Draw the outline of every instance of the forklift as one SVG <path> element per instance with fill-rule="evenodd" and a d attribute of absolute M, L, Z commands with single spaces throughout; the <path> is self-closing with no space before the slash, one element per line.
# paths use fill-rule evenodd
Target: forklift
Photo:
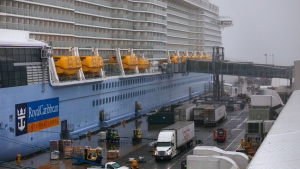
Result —
<path fill-rule="evenodd" d="M 226 129 L 222 128 L 217 128 L 219 129 L 214 130 L 213 137 L 214 135 L 214 140 L 218 142 L 225 142 L 226 140 L 226 138 L 227 134 Z"/>
<path fill-rule="evenodd" d="M 142 133 L 141 129 L 137 128 L 136 127 L 133 131 L 133 135 L 132 140 L 133 144 L 135 142 L 141 142 L 142 138 Z"/>
<path fill-rule="evenodd" d="M 109 128 L 108 130 L 107 128 L 106 137 L 106 141 L 109 142 L 120 142 L 120 137 L 117 130 Z"/>

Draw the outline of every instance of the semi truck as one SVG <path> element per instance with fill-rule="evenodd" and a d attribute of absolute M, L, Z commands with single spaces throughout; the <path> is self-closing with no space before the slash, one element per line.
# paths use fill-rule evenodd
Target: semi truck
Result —
<path fill-rule="evenodd" d="M 194 122 L 192 121 L 179 121 L 179 122 L 164 128 L 161 130 L 158 136 L 155 153 L 154 154 L 156 160 L 172 159 L 175 156 L 181 152 L 185 148 L 192 146 L 192 142 L 195 137 Z"/>
<path fill-rule="evenodd" d="M 219 121 L 228 119 L 227 118 L 227 115 L 225 105 L 221 104 L 212 104 L 204 109 L 204 120 L 203 122 L 205 127 L 208 126 L 214 126 L 218 125 Z"/>

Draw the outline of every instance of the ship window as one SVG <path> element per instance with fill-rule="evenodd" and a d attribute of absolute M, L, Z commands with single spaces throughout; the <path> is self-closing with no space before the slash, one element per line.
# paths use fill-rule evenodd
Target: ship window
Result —
<path fill-rule="evenodd" d="M 13 122 L 13 115 L 9 115 L 9 122 Z"/>
<path fill-rule="evenodd" d="M 106 98 L 106 103 L 108 103 L 108 98 Z"/>
<path fill-rule="evenodd" d="M 111 83 L 109 83 L 109 88 L 111 88 Z"/>
<path fill-rule="evenodd" d="M 114 88 L 114 83 L 112 81 L 112 88 Z"/>
<path fill-rule="evenodd" d="M 105 83 L 103 83 L 102 88 L 105 89 Z"/>
<path fill-rule="evenodd" d="M 117 82 L 115 82 L 115 87 L 117 87 Z"/>
<path fill-rule="evenodd" d="M 93 100 L 93 108 L 95 105 L 95 100 Z"/>
<path fill-rule="evenodd" d="M 99 100 L 99 105 L 103 104 L 102 103 L 102 100 L 100 98 Z"/>
<path fill-rule="evenodd" d="M 105 98 L 103 98 L 102 101 L 103 104 L 105 104 Z"/>
<path fill-rule="evenodd" d="M 111 97 L 109 97 L 109 103 L 111 103 Z"/>
<path fill-rule="evenodd" d="M 122 100 L 122 95 L 120 95 L 120 100 Z"/>
<path fill-rule="evenodd" d="M 117 96 L 115 96 L 115 101 L 117 101 Z"/>
<path fill-rule="evenodd" d="M 101 84 L 99 84 L 99 90 L 101 90 Z"/>
<path fill-rule="evenodd" d="M 114 97 L 112 97 L 112 102 L 114 102 Z"/>
<path fill-rule="evenodd" d="M 96 100 L 96 106 L 98 106 L 98 100 Z"/>
<path fill-rule="evenodd" d="M 98 85 L 94 85 L 96 86 L 96 90 L 98 90 Z"/>

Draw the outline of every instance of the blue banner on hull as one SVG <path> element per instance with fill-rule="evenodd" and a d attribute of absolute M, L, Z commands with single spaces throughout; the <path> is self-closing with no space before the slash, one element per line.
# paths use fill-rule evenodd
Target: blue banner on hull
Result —
<path fill-rule="evenodd" d="M 15 120 L 16 128 L 16 136 L 39 130 L 53 126 L 58 125 L 59 123 L 59 98 L 50 98 L 52 99 L 48 99 L 31 102 L 18 104 L 15 105 L 15 110 L 16 116 Z"/>

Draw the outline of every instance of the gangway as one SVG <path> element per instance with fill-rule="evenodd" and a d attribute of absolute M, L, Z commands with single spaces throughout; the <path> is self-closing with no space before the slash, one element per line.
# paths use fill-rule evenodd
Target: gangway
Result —
<path fill-rule="evenodd" d="M 291 80 L 293 76 L 292 77 L 293 71 L 293 66 L 280 66 L 272 65 L 260 64 L 256 64 L 252 62 L 238 62 L 228 61 L 224 60 L 226 61 L 220 61 L 216 62 L 216 66 L 220 69 L 216 69 L 215 72 L 216 73 L 224 75 L 228 75 L 241 76 L 252 77 L 273 78 L 282 78 Z M 202 60 L 191 59 L 187 59 L 186 64 L 187 72 L 189 72 L 206 73 L 213 74 L 213 65 L 212 61 Z"/>

